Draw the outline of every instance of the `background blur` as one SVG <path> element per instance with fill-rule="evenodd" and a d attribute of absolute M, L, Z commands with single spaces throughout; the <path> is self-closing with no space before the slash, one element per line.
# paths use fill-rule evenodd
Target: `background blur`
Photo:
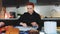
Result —
<path fill-rule="evenodd" d="M 60 17 L 60 0 L 3 0 L 2 2 L 2 6 L 5 6 L 6 7 L 6 11 L 9 12 L 15 12 L 17 17 L 17 14 L 24 14 L 22 13 L 26 12 L 26 7 L 25 6 L 27 2 L 33 2 L 35 5 L 35 11 L 41 15 L 45 17 Z"/>

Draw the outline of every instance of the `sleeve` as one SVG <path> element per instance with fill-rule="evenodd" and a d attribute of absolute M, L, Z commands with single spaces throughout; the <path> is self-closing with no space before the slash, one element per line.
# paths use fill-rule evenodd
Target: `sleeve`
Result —
<path fill-rule="evenodd" d="M 22 14 L 21 16 L 17 21 L 16 25 L 20 26 L 18 25 L 20 24 L 18 23 L 23 22 L 23 20 L 24 16 Z"/>
<path fill-rule="evenodd" d="M 41 18 L 39 14 L 37 17 L 37 21 L 36 19 L 38 25 L 40 25 L 41 21 Z"/>
<path fill-rule="evenodd" d="M 24 20 L 24 15 L 21 15 L 20 19 L 19 17 L 19 22 L 23 22 Z"/>
<path fill-rule="evenodd" d="M 25 13 L 22 15 L 21 16 L 18 20 L 18 24 L 21 22 L 26 23 L 26 19 L 25 21 L 26 17 L 26 13 Z"/>
<path fill-rule="evenodd" d="M 37 22 L 37 23 L 39 26 L 38 30 L 41 30 L 42 26 L 42 23 L 40 15 L 38 15 Z"/>
<path fill-rule="evenodd" d="M 19 19 L 20 22 L 23 22 L 24 18 L 23 14 Z"/>

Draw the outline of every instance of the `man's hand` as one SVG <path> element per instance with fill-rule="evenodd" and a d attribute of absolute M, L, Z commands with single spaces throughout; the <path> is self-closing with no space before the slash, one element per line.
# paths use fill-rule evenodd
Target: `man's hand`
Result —
<path fill-rule="evenodd" d="M 31 25 L 33 26 L 37 26 L 38 28 L 38 24 L 36 22 L 32 22 Z"/>
<path fill-rule="evenodd" d="M 26 23 L 22 23 L 21 21 L 20 25 L 24 26 L 22 27 L 27 27 L 27 24 Z"/>
<path fill-rule="evenodd" d="M 0 27 L 4 26 L 6 24 L 4 22 L 0 22 Z"/>

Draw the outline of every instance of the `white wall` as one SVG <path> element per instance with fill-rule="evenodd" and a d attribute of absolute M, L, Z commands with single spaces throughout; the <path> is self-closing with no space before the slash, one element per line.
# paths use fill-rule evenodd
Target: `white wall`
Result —
<path fill-rule="evenodd" d="M 13 12 L 11 11 L 16 12 L 16 7 L 7 7 L 6 10 L 8 12 Z"/>
<path fill-rule="evenodd" d="M 51 8 L 51 16 L 54 17 L 60 17 L 60 6 L 53 6 L 49 7 Z"/>
<path fill-rule="evenodd" d="M 50 7 L 48 6 L 35 6 L 35 11 L 41 15 L 48 16 L 50 16 Z M 22 14 L 27 11 L 26 8 L 27 7 L 21 7 L 18 9 L 18 13 Z"/>
<path fill-rule="evenodd" d="M 52 11 L 53 9 L 59 11 L 60 13 L 60 6 L 58 7 L 57 7 L 53 5 L 41 6 L 36 5 L 35 7 L 35 11 L 41 15 L 46 16 L 52 16 L 51 13 L 53 12 L 54 15 L 54 12 Z M 22 14 L 27 11 L 25 6 L 21 6 L 21 8 L 20 6 L 17 10 L 16 7 L 8 7 L 6 8 L 7 12 L 14 11 L 18 13 Z"/>

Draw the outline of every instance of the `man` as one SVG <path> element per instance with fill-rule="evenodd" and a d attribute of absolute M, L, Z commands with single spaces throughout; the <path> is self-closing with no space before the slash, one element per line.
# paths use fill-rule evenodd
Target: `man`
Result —
<path fill-rule="evenodd" d="M 27 2 L 26 8 L 27 6 L 27 11 L 29 12 L 26 12 L 21 16 L 19 20 L 20 20 L 20 25 L 24 26 L 25 27 L 30 26 L 34 26 L 38 27 L 38 30 L 41 30 L 41 26 L 40 22 L 41 24 L 41 19 L 39 14 L 37 14 L 34 10 L 34 4 L 30 2 L 28 4 Z"/>

